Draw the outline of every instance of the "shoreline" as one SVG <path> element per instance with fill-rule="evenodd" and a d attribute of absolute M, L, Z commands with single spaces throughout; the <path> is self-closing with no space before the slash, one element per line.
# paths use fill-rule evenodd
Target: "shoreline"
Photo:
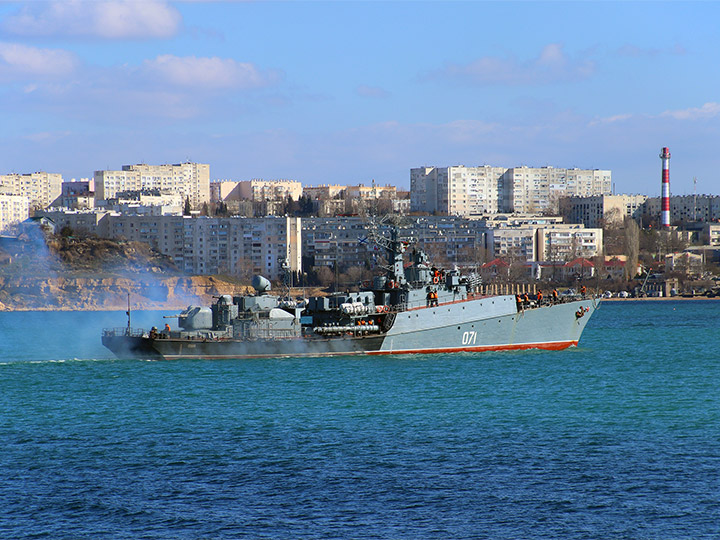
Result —
<path fill-rule="evenodd" d="M 84 308 L 80 309 L 71 306 L 53 307 L 41 307 L 29 308 L 7 309 L 7 306 L 3 306 L 0 313 L 27 312 L 105 312 L 126 311 L 128 306 L 108 306 L 93 308 Z M 616 298 L 604 298 L 598 299 L 602 302 L 618 302 L 667 301 L 713 301 L 720 300 L 720 297 L 710 298 L 702 296 L 692 297 L 672 296 L 674 297 Z M 160 311 L 167 310 L 174 311 L 186 309 L 187 304 L 179 305 L 164 305 L 160 303 L 153 305 L 144 305 L 140 307 L 133 307 L 131 311 Z"/>
<path fill-rule="evenodd" d="M 711 301 L 720 300 L 720 297 L 715 297 L 711 298 L 703 296 L 688 297 L 678 296 L 662 297 L 650 297 L 636 298 L 632 297 L 624 298 L 602 298 L 602 302 L 616 302 L 639 301 Z"/>

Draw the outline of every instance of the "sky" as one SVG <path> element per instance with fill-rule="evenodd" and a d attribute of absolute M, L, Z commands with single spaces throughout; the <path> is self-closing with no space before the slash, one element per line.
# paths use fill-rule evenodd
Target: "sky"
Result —
<path fill-rule="evenodd" d="M 375 183 L 409 188 L 410 168 L 425 166 L 549 166 L 612 170 L 615 193 L 660 195 L 662 146 L 671 148 L 670 177 L 672 194 L 720 193 L 720 2 L 521 2 L 247 1 L 243 2 L 96 1 L 0 2 L 0 173 L 61 172 L 65 179 L 91 177 L 94 171 L 136 163 L 209 162 L 211 180 L 292 179 L 307 185 Z"/>

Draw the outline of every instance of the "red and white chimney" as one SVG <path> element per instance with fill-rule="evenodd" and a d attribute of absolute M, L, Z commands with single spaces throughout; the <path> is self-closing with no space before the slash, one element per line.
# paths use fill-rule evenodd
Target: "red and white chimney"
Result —
<path fill-rule="evenodd" d="M 659 157 L 662 159 L 662 184 L 661 207 L 661 228 L 670 228 L 670 194 L 669 171 L 670 152 L 668 147 L 663 147 Z"/>

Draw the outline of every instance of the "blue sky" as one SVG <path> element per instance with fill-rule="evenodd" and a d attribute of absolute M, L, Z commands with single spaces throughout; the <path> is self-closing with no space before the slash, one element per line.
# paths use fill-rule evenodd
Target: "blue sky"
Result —
<path fill-rule="evenodd" d="M 0 2 L 0 173 L 42 170 L 62 173 L 66 178 L 91 176 L 93 171 L 141 162 L 156 164 L 188 160 L 211 164 L 211 179 L 290 178 L 309 184 L 389 183 L 408 188 L 410 168 L 426 165 L 523 165 L 612 169 L 616 192 L 660 195 L 660 147 L 671 149 L 671 189 L 674 194 L 691 194 L 696 176 L 698 193 L 720 193 L 720 2 L 589 2 L 181 2 L 119 1 Z"/>

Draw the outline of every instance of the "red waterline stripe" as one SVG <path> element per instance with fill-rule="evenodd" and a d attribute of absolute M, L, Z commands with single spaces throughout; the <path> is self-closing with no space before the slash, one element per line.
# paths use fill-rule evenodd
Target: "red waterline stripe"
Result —
<path fill-rule="evenodd" d="M 548 350 L 556 351 L 561 350 L 578 345 L 578 341 L 566 341 L 562 342 L 532 343 L 520 344 L 498 345 L 470 347 L 435 348 L 431 349 L 416 349 L 394 350 L 366 351 L 370 355 L 412 354 L 429 354 L 442 353 L 465 352 L 478 352 L 535 349 Z"/>

